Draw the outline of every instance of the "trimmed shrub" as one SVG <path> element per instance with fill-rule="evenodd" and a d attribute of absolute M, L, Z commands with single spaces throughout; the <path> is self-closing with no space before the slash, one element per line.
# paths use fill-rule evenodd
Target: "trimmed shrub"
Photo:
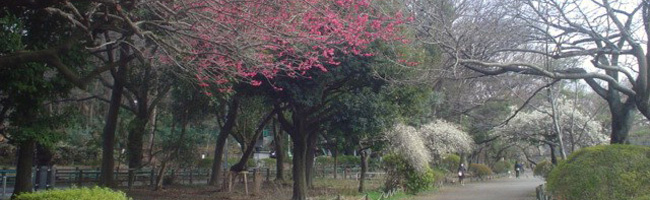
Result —
<path fill-rule="evenodd" d="M 549 173 L 550 173 L 554 166 L 550 161 L 546 160 L 541 162 L 536 165 L 534 171 L 533 171 L 535 176 L 540 176 L 546 178 L 548 178 Z"/>
<path fill-rule="evenodd" d="M 16 200 L 68 200 L 72 199 L 77 200 L 101 200 L 105 199 L 116 200 L 131 200 L 131 198 L 127 197 L 126 194 L 120 191 L 115 191 L 108 188 L 103 188 L 99 187 L 89 188 L 81 187 L 83 188 L 77 188 L 58 190 L 59 189 L 52 190 L 42 191 L 30 193 L 25 193 L 20 195 L 16 197 Z"/>
<path fill-rule="evenodd" d="M 383 157 L 384 165 L 386 168 L 387 173 L 387 177 L 385 185 L 385 191 L 389 191 L 403 186 L 408 194 L 413 194 L 430 189 L 433 185 L 435 175 L 433 170 L 429 167 L 425 167 L 424 171 L 421 172 L 416 170 L 408 162 L 403 156 L 398 156 L 394 154 L 390 154 Z"/>
<path fill-rule="evenodd" d="M 469 169 L 468 170 L 474 175 L 479 177 L 480 178 L 484 178 L 482 177 L 488 176 L 493 174 L 493 172 L 487 165 L 475 163 L 473 163 L 469 165 Z"/>
<path fill-rule="evenodd" d="M 460 158 L 458 155 L 454 154 L 450 154 L 446 156 L 442 161 L 441 167 L 449 171 L 450 172 L 455 172 L 458 168 L 460 164 Z"/>
<path fill-rule="evenodd" d="M 650 195 L 650 147 L 627 145 L 603 145 L 588 148 L 584 148 L 574 153 L 565 161 L 563 161 L 551 171 L 547 179 L 548 185 L 548 190 L 552 192 L 558 199 L 579 199 L 602 200 L 616 199 L 618 200 L 645 199 Z"/>
<path fill-rule="evenodd" d="M 510 162 L 503 160 L 504 161 L 499 161 L 494 164 L 492 168 L 493 172 L 496 173 L 506 173 L 514 168 L 514 164 Z"/>

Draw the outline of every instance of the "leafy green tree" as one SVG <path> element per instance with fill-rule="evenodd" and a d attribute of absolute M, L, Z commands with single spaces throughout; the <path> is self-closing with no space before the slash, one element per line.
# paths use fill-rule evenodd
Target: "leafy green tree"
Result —
<path fill-rule="evenodd" d="M 64 118 L 57 116 L 45 109 L 45 103 L 68 93 L 73 86 L 60 75 L 49 67 L 41 63 L 21 62 L 15 62 L 11 69 L 3 68 L 0 72 L 0 77 L 3 81 L 0 85 L 0 122 L 7 124 L 0 133 L 18 147 L 17 175 L 13 196 L 26 192 L 31 191 L 31 173 L 34 157 L 34 149 L 39 145 L 49 149 L 61 137 L 60 130 L 64 123 Z M 10 54 L 27 50 L 36 50 L 43 49 L 52 44 L 61 43 L 61 38 L 73 33 L 63 32 L 57 25 L 43 22 L 48 19 L 33 12 L 27 11 L 14 13 L 5 12 L 0 19 L 0 57 Z M 84 62 L 83 54 L 76 51 L 66 54 L 66 63 L 80 65 Z"/>

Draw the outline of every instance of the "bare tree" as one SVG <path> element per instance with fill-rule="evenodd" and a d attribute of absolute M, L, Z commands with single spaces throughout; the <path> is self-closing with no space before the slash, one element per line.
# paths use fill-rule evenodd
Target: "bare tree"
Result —
<path fill-rule="evenodd" d="M 497 75 L 511 72 L 515 73 L 546 77 L 552 79 L 582 79 L 599 95 L 608 102 L 612 119 L 611 143 L 626 143 L 632 119 L 632 113 L 636 107 L 646 118 L 650 118 L 650 92 L 648 82 L 648 55 L 643 48 L 648 45 L 647 38 L 650 33 L 648 22 L 650 17 L 650 1 L 596 0 L 568 0 L 564 1 L 544 0 L 480 1 L 469 0 L 452 2 L 445 0 L 418 1 L 413 0 L 414 13 L 418 18 L 419 34 L 425 42 L 440 45 L 457 66 L 462 66 L 486 75 Z M 568 69 L 548 69 L 539 64 L 539 58 L 564 59 L 571 58 L 585 61 L 589 60 L 592 64 Z"/>

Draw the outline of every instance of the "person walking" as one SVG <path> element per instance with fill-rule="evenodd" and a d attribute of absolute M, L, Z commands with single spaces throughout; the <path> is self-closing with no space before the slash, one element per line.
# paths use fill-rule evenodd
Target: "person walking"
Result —
<path fill-rule="evenodd" d="M 521 170 L 522 170 L 522 165 L 517 162 L 515 162 L 515 166 L 514 166 L 516 174 L 516 178 L 519 178 Z"/>
<path fill-rule="evenodd" d="M 465 167 L 463 163 L 461 163 L 458 169 L 459 184 L 460 183 L 461 185 L 465 185 L 464 184 L 463 180 L 466 174 L 467 169 Z"/>

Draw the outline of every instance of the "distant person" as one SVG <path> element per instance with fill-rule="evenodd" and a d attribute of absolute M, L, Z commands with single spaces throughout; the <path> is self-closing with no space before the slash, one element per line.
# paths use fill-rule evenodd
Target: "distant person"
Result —
<path fill-rule="evenodd" d="M 458 169 L 459 184 L 460 183 L 461 185 L 465 185 L 464 184 L 463 180 L 466 174 L 467 169 L 465 167 L 463 163 L 461 163 Z"/>
<path fill-rule="evenodd" d="M 515 169 L 517 179 L 518 177 L 519 179 L 520 173 L 522 170 L 522 165 L 517 162 L 516 162 L 514 167 Z"/>

